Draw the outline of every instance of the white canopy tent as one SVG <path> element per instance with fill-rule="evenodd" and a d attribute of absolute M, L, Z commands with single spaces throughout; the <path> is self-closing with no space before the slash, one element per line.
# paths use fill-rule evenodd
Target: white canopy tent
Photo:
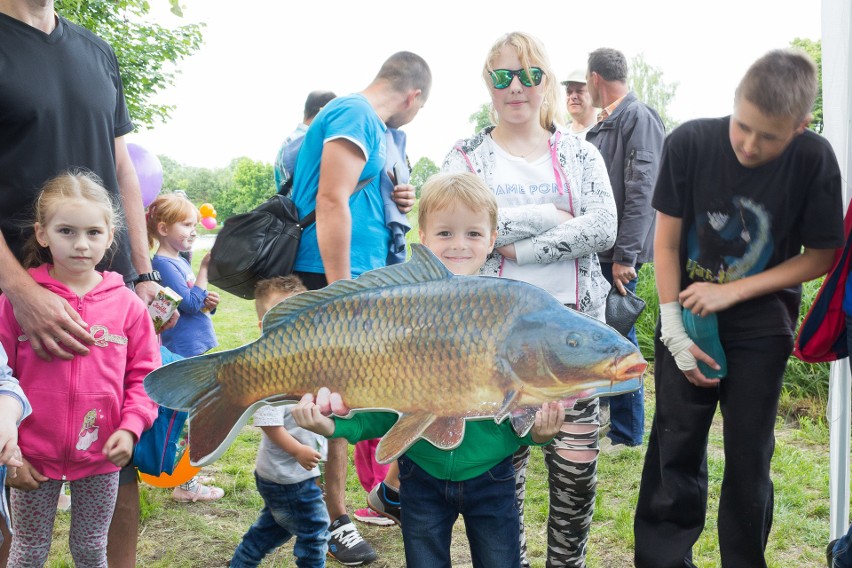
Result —
<path fill-rule="evenodd" d="M 848 176 L 852 160 L 852 86 L 850 79 L 852 58 L 852 2 L 848 0 L 822 0 L 822 72 L 823 86 L 824 134 L 833 146 L 840 166 L 844 189 L 844 202 L 848 203 L 852 190 Z M 830 504 L 831 539 L 837 538 L 846 533 L 849 523 L 850 479 L 850 388 L 851 382 L 848 358 L 831 364 L 830 386 L 827 416 L 830 427 Z"/>

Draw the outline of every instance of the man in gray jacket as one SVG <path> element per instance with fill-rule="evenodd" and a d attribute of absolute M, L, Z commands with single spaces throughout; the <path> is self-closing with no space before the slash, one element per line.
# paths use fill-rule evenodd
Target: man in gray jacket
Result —
<path fill-rule="evenodd" d="M 653 260 L 653 234 L 655 213 L 651 205 L 665 136 L 665 128 L 657 112 L 640 101 L 627 85 L 628 65 L 623 52 L 609 48 L 599 48 L 589 54 L 587 74 L 587 87 L 594 106 L 602 109 L 597 122 L 586 135 L 586 140 L 598 148 L 606 163 L 617 207 L 618 227 L 615 245 L 611 250 L 599 254 L 602 270 L 607 279 L 623 296 L 627 290 L 635 291 L 638 272 L 642 264 Z M 607 435 L 611 442 L 602 444 L 604 451 L 609 445 L 612 449 L 642 445 L 644 425 L 644 391 L 636 391 L 610 398 L 610 430 Z M 628 338 L 637 345 L 635 329 L 631 329 Z"/>

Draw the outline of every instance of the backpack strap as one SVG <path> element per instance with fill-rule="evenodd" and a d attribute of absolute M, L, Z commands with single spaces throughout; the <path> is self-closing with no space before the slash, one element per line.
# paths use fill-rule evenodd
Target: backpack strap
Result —
<path fill-rule="evenodd" d="M 304 229 L 312 224 L 316 221 L 316 210 L 313 210 L 308 214 L 304 217 L 300 219 L 298 223 L 301 229 L 305 230 Z M 352 194 L 354 195 L 365 187 L 371 183 L 375 176 L 359 182 L 356 186 Z"/>

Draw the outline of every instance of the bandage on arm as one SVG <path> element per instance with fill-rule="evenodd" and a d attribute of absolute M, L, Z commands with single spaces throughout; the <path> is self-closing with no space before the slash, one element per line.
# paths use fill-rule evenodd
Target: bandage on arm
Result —
<path fill-rule="evenodd" d="M 660 305 L 661 331 L 661 340 L 673 356 L 678 367 L 682 372 L 697 368 L 697 360 L 688 349 L 695 343 L 688 336 L 683 324 L 682 315 L 682 307 L 677 301 Z"/>

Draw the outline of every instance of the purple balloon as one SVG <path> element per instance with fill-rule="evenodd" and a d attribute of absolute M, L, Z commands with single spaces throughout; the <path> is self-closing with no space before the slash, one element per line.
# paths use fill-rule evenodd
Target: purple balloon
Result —
<path fill-rule="evenodd" d="M 146 208 L 151 204 L 160 192 L 163 182 L 163 173 L 162 166 L 159 160 L 155 155 L 136 143 L 127 143 L 127 147 L 139 181 L 143 205 Z"/>

